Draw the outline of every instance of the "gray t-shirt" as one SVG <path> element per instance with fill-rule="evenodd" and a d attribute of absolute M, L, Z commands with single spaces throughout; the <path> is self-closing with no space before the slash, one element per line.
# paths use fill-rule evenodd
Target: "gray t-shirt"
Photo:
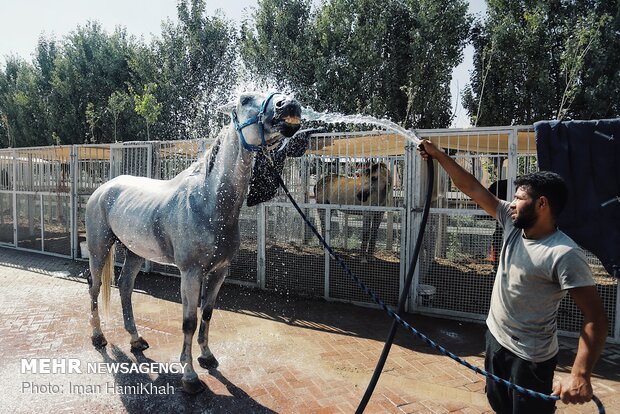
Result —
<path fill-rule="evenodd" d="M 514 227 L 508 202 L 501 201 L 496 210 L 498 220 L 504 229 L 504 241 L 493 289 L 489 314 L 486 322 L 490 331 L 500 344 L 521 358 L 534 362 L 543 362 L 553 357 L 558 351 L 556 316 L 560 301 L 564 298 L 567 289 L 595 284 L 584 253 L 571 238 L 559 230 L 543 239 L 533 240 L 524 238 L 522 230 Z"/>

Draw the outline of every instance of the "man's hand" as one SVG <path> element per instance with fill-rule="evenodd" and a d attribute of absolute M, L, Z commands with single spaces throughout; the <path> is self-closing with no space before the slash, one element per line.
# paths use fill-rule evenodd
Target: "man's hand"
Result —
<path fill-rule="evenodd" d="M 435 146 L 430 140 L 425 139 L 418 145 L 417 149 L 420 154 L 424 160 L 427 160 L 429 155 L 430 156 L 436 159 L 438 154 L 443 152 Z"/>
<path fill-rule="evenodd" d="M 590 380 L 582 376 L 577 376 L 571 375 L 562 379 L 554 388 L 552 395 L 558 395 L 563 403 L 568 404 L 583 404 L 590 401 L 593 395 L 593 392 Z"/>

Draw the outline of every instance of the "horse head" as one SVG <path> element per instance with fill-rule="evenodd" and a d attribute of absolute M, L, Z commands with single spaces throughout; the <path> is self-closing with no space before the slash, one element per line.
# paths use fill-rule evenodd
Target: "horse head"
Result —
<path fill-rule="evenodd" d="M 374 204 L 385 205 L 385 202 L 391 180 L 391 174 L 386 164 L 382 162 L 374 164 L 364 170 L 362 182 L 366 184 L 365 188 L 361 190 L 358 196 L 359 200 L 366 201 L 369 196 L 372 197 Z"/>
<path fill-rule="evenodd" d="M 227 105 L 222 110 L 232 114 L 233 123 L 245 148 L 251 151 L 258 151 L 263 147 L 272 147 L 280 141 L 283 136 L 291 137 L 299 130 L 301 123 L 301 106 L 298 101 L 291 97 L 280 93 L 272 93 L 268 95 L 257 93 L 245 93 L 240 95 L 235 105 Z"/>

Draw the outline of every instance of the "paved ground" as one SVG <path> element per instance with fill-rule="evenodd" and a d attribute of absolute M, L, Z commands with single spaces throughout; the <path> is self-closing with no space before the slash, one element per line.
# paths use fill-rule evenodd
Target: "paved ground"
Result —
<path fill-rule="evenodd" d="M 139 275 L 133 302 L 139 328 L 152 347 L 141 354 L 132 354 L 122 325 L 118 295 L 114 294 L 109 317 L 104 317 L 103 328 L 110 344 L 99 352 L 91 346 L 88 319 L 89 305 L 86 282 L 80 275 L 85 263 L 0 248 L 0 412 L 41 413 L 71 412 L 244 413 L 352 413 L 360 400 L 381 350 L 389 325 L 388 318 L 379 311 L 343 304 L 295 298 L 229 285 L 223 288 L 214 314 L 211 331 L 212 349 L 220 362 L 219 369 L 208 372 L 199 368 L 200 378 L 208 385 L 208 390 L 196 396 L 189 396 L 180 391 L 180 374 L 106 373 L 100 367 L 94 373 L 85 371 L 88 364 L 106 362 L 119 368 L 121 362 L 178 362 L 181 345 L 181 309 L 176 278 L 147 275 Z M 408 335 L 399 334 L 378 386 L 367 408 L 366 413 L 490 413 L 483 391 L 483 378 L 442 356 Z M 454 352 L 477 365 L 482 364 L 484 326 L 409 314 L 408 321 Z M 620 346 L 608 346 L 595 374 L 594 387 L 610 413 L 620 413 Z M 54 358 L 60 361 L 79 361 L 82 373 L 35 374 L 23 371 L 22 363 L 32 358 Z M 558 375 L 564 375 L 574 356 L 575 340 L 563 338 Z M 595 413 L 597 408 L 592 404 L 570 407 L 558 404 L 560 413 Z"/>

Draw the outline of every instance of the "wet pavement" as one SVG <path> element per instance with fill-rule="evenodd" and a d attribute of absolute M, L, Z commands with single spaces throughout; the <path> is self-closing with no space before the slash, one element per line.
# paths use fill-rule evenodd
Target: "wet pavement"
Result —
<path fill-rule="evenodd" d="M 195 366 L 208 390 L 195 396 L 186 395 L 180 388 L 180 373 L 156 373 L 157 368 L 176 368 L 182 344 L 179 278 L 139 274 L 133 300 L 138 329 L 152 347 L 141 353 L 131 353 L 129 335 L 124 331 L 118 295 L 113 291 L 109 315 L 102 315 L 102 328 L 110 344 L 103 350 L 94 349 L 90 341 L 89 300 L 86 281 L 81 275 L 87 263 L 8 249 L 0 249 L 0 412 L 37 413 L 125 412 L 130 413 L 353 413 L 370 378 L 390 326 L 387 316 L 378 310 L 285 295 L 231 285 L 223 286 L 212 320 L 210 340 L 211 348 L 220 363 L 217 369 L 208 371 Z M 443 356 L 401 330 L 365 413 L 491 413 L 486 401 L 483 378 Z M 483 365 L 484 325 L 415 315 L 406 315 L 411 324 L 466 360 L 479 366 Z M 610 413 L 620 413 L 620 345 L 608 345 L 595 373 L 592 385 Z M 557 376 L 566 375 L 574 357 L 576 339 L 562 338 Z M 557 405 L 559 413 L 596 413 L 596 406 L 591 403 L 580 406 Z M 44 372 L 33 373 L 35 361 Z M 193 347 L 194 359 L 199 355 L 199 346 Z M 139 366 L 143 372 L 133 372 Z"/>

